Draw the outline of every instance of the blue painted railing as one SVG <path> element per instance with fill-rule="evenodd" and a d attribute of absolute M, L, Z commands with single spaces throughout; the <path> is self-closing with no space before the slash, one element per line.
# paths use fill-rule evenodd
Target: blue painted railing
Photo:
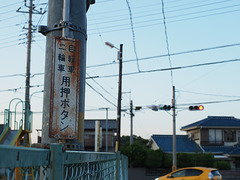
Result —
<path fill-rule="evenodd" d="M 120 152 L 114 153 L 100 153 L 81 151 L 73 151 L 63 150 L 63 145 L 59 144 L 52 144 L 49 149 L 27 148 L 22 147 L 0 146 L 0 179 L 35 179 L 64 180 L 123 180 L 128 180 L 128 158 L 125 156 L 120 154 Z"/>

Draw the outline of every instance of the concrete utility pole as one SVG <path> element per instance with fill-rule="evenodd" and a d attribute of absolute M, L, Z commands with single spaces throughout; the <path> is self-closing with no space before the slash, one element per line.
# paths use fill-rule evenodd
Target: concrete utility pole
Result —
<path fill-rule="evenodd" d="M 32 20 L 32 15 L 35 14 L 43 14 L 47 11 L 42 12 L 42 9 L 39 10 L 41 11 L 36 10 L 34 4 L 33 5 L 33 0 L 29 0 L 29 5 L 27 5 L 27 1 L 25 0 L 24 6 L 28 8 L 28 11 L 25 11 L 21 10 L 21 7 L 18 8 L 16 12 L 24 13 L 28 13 L 29 15 L 28 24 L 28 28 L 23 27 L 23 29 L 27 29 L 28 30 L 27 37 L 27 56 L 26 71 L 26 75 L 25 92 L 25 111 L 24 126 L 25 130 L 28 118 L 28 113 L 27 113 L 30 109 L 31 108 L 30 103 L 30 78 L 31 72 L 30 74 L 31 58 L 31 52 L 32 34 L 33 32 L 31 31 L 37 30 L 33 27 Z"/>
<path fill-rule="evenodd" d="M 120 49 L 119 49 L 113 45 L 113 44 L 109 42 L 105 42 L 106 45 L 112 48 L 114 48 L 120 51 L 118 51 L 119 68 L 119 74 L 118 91 L 118 95 L 117 112 L 117 137 L 116 146 L 116 150 L 120 150 L 120 144 L 121 134 L 120 136 L 121 128 L 121 106 L 122 90 L 122 58 L 123 48 L 123 44 L 120 44 Z"/>
<path fill-rule="evenodd" d="M 47 36 L 46 37 L 46 50 L 45 71 L 44 96 L 42 126 L 42 143 L 51 143 L 62 142 L 74 145 L 70 148 L 84 149 L 84 117 L 85 95 L 85 85 L 86 63 L 86 51 L 87 29 L 86 13 L 90 5 L 94 3 L 94 0 L 61 0 L 63 1 L 55 0 L 48 0 L 48 19 L 47 26 L 40 26 L 38 31 Z M 71 112 L 66 110 L 75 99 L 77 106 L 73 113 L 73 119 L 68 117 Z M 67 124 L 64 128 L 56 130 L 55 124 L 60 125 L 65 123 Z M 53 87 L 59 87 L 63 88 L 58 91 Z M 71 125 L 71 131 L 67 131 Z M 72 96 L 73 90 L 75 94 Z M 61 135 L 65 131 L 67 132 Z"/>
<path fill-rule="evenodd" d="M 175 86 L 173 86 L 173 93 L 172 106 L 173 116 L 172 114 L 173 118 L 173 162 L 172 171 L 176 170 L 177 166 L 176 150 L 176 122 L 175 107 Z"/>
<path fill-rule="evenodd" d="M 123 44 L 120 44 L 119 57 L 119 81 L 118 86 L 119 84 L 118 89 L 118 96 L 117 113 L 117 136 L 118 146 L 118 150 L 120 150 L 120 146 L 121 132 L 121 106 L 122 90 L 122 58 L 123 48 Z"/>
<path fill-rule="evenodd" d="M 30 75 L 31 55 L 31 51 L 32 33 L 32 19 L 33 7 L 32 0 L 30 0 L 29 9 L 29 16 L 28 29 L 28 33 L 27 50 L 27 57 L 26 74 L 26 79 L 25 96 L 25 113 L 24 126 L 26 130 L 26 125 L 28 118 L 27 110 L 30 110 L 30 102 L 29 98 L 30 92 Z"/>

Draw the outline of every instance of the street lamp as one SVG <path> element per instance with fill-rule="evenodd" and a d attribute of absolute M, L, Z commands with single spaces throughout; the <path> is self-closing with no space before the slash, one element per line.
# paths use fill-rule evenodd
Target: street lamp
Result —
<path fill-rule="evenodd" d="M 119 54 L 118 58 L 119 62 L 119 75 L 118 92 L 118 96 L 117 113 L 117 143 L 118 141 L 117 146 L 118 146 L 117 149 L 120 150 L 120 138 L 121 122 L 121 104 L 122 88 L 122 58 L 123 48 L 123 44 L 120 44 L 120 48 L 115 47 L 112 43 L 108 42 L 105 42 L 106 45 L 112 48 L 113 48 L 117 49 Z"/>

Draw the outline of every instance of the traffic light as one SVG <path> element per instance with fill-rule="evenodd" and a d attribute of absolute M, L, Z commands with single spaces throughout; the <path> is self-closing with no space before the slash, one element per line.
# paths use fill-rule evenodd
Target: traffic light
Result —
<path fill-rule="evenodd" d="M 202 105 L 198 105 L 200 106 L 189 106 L 189 110 L 192 111 L 199 111 L 197 110 L 201 111 L 204 110 L 204 106 Z"/>
<path fill-rule="evenodd" d="M 167 111 L 171 110 L 172 107 L 169 105 L 160 105 L 159 108 L 160 110 L 164 110 Z"/>
<path fill-rule="evenodd" d="M 136 105 L 135 110 L 141 110 L 143 108 L 141 106 L 137 106 Z"/>

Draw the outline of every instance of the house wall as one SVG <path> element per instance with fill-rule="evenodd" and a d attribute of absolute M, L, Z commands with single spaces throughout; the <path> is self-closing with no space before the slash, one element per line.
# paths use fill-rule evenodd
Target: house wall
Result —
<path fill-rule="evenodd" d="M 151 145 L 151 149 L 156 150 L 160 149 L 159 148 L 154 141 L 153 143 L 152 141 Z"/>
<path fill-rule="evenodd" d="M 91 130 L 87 130 L 89 131 L 85 131 L 84 136 L 84 144 L 85 150 L 94 150 L 95 142 L 95 131 Z M 114 149 L 114 132 L 113 130 L 109 130 L 108 133 L 108 147 L 109 151 L 113 151 Z M 104 130 L 102 133 L 102 138 L 100 138 L 101 143 L 99 144 L 102 144 L 102 147 L 99 148 L 102 148 L 104 151 L 106 147 L 106 133 Z"/>

